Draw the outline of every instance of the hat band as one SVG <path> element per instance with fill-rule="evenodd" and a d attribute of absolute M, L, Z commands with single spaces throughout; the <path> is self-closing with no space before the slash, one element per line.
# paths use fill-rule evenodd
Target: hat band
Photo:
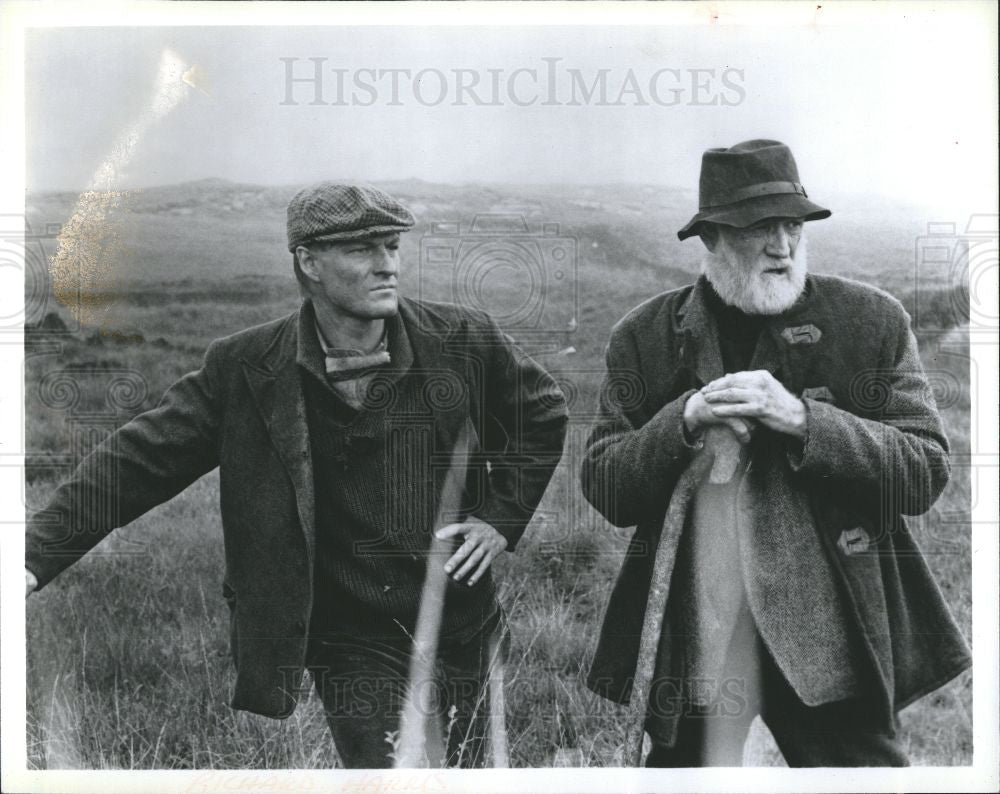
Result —
<path fill-rule="evenodd" d="M 774 181 L 749 186 L 728 193 L 724 202 L 710 204 L 704 203 L 699 206 L 701 210 L 729 205 L 743 200 L 770 195 L 785 194 L 797 194 L 807 198 L 808 196 L 803 186 L 797 182 L 779 181 Z"/>

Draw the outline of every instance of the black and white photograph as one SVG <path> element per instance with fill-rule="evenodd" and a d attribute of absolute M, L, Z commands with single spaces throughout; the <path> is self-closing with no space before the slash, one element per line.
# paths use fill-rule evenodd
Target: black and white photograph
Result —
<path fill-rule="evenodd" d="M 998 326 L 997 5 L 987 2 L 768 2 L 174 3 L 8 3 L 0 7 L 3 162 L 0 255 L 0 478 L 2 513 L 2 787 L 4 791 L 995 791 L 1000 784 Z"/>

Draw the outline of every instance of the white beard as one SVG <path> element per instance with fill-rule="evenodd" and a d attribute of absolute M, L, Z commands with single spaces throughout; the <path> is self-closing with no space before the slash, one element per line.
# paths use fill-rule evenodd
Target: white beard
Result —
<path fill-rule="evenodd" d="M 807 249 L 805 235 L 800 236 L 789 271 L 780 275 L 763 272 L 768 268 L 774 267 L 774 261 L 763 252 L 754 262 L 743 262 L 738 254 L 730 248 L 721 235 L 715 252 L 707 251 L 702 260 L 702 272 L 725 303 L 736 307 L 749 314 L 770 315 L 779 314 L 792 306 L 796 301 L 804 288 L 807 271 Z"/>

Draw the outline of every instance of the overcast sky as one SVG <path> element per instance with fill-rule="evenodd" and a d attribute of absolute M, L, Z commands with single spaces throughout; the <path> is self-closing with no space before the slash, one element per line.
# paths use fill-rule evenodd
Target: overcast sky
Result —
<path fill-rule="evenodd" d="M 989 210 L 994 204 L 996 168 L 996 46 L 988 26 L 975 27 L 941 6 L 936 13 L 867 26 L 754 28 L 733 26 L 541 28 L 86 28 L 35 30 L 27 41 L 28 189 L 83 189 L 99 175 L 124 188 L 217 177 L 252 183 L 287 184 L 335 177 L 375 181 L 410 177 L 439 182 L 642 182 L 695 187 L 702 150 L 755 137 L 775 137 L 793 146 L 806 189 L 816 197 L 838 193 L 873 193 L 921 205 Z M 286 83 L 287 76 L 314 79 L 318 63 L 322 81 Z"/>

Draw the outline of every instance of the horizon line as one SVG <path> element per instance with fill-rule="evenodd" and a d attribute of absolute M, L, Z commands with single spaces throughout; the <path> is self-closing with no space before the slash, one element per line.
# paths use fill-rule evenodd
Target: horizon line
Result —
<path fill-rule="evenodd" d="M 455 182 L 447 181 L 433 181 L 414 176 L 373 180 L 339 177 L 324 180 L 280 182 L 252 182 L 217 176 L 206 176 L 178 181 L 119 187 L 114 189 L 126 193 L 138 193 L 208 183 L 215 183 L 238 187 L 294 190 L 317 181 L 333 181 L 345 184 L 368 184 L 372 185 L 410 183 L 433 187 L 468 188 L 484 187 L 557 188 L 648 188 L 693 194 L 697 194 L 698 188 L 658 182 L 625 181 L 582 182 L 576 181 L 528 181 L 499 179 Z M 825 195 L 867 199 L 915 209 L 930 206 L 930 200 L 922 201 L 872 191 L 835 189 L 827 191 Z M 101 190 L 93 187 L 76 188 L 72 187 L 25 187 L 25 196 L 37 195 L 78 194 Z"/>

